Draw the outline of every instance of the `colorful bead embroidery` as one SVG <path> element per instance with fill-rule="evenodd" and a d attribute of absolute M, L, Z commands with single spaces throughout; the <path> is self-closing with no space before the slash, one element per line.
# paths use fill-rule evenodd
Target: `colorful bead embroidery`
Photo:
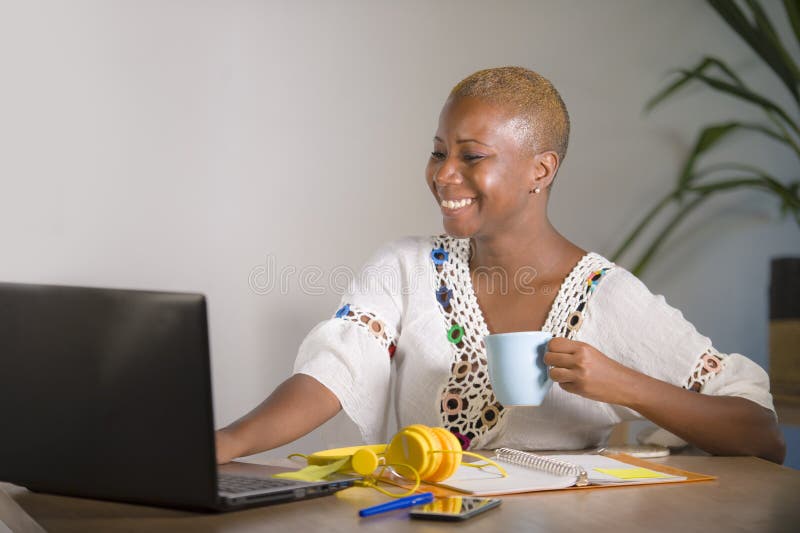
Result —
<path fill-rule="evenodd" d="M 481 418 L 483 423 L 488 427 L 491 427 L 496 421 L 499 416 L 498 408 L 492 405 L 489 405 L 484 408 Z"/>
<path fill-rule="evenodd" d="M 591 273 L 587 280 L 587 286 L 589 287 L 589 291 L 593 292 L 598 284 L 601 278 L 608 272 L 609 268 L 603 268 Z"/>
<path fill-rule="evenodd" d="M 442 410 L 449 415 L 456 415 L 460 413 L 462 409 L 462 401 L 461 397 L 457 394 L 453 393 L 446 393 L 442 400 Z"/>
<path fill-rule="evenodd" d="M 453 350 L 450 379 L 442 391 L 440 409 L 443 425 L 456 436 L 464 449 L 468 449 L 476 439 L 497 426 L 502 417 L 504 410 L 494 397 L 489 380 L 483 338 L 488 332 L 471 288 L 468 260 L 470 251 L 468 240 L 458 240 L 443 236 L 436 238 L 431 257 L 437 278 L 435 296 L 446 325 L 445 332 L 448 342 Z"/>
<path fill-rule="evenodd" d="M 455 323 L 447 332 L 447 337 L 449 341 L 454 344 L 458 344 L 463 337 L 464 331 L 463 327 Z"/>
<path fill-rule="evenodd" d="M 458 439 L 460 443 L 463 450 L 468 450 L 470 446 L 471 442 L 471 439 L 460 433 L 456 431 L 451 430 L 451 431 Z"/>
<path fill-rule="evenodd" d="M 396 335 L 388 331 L 386 324 L 380 320 L 372 313 L 351 308 L 350 304 L 344 304 L 335 314 L 335 318 L 346 320 L 358 325 L 371 333 L 389 353 L 390 358 L 393 358 L 396 350 Z"/>
<path fill-rule="evenodd" d="M 615 265 L 596 253 L 589 253 L 583 257 L 563 282 L 542 330 L 551 332 L 556 336 L 573 339 L 580 329 L 586 317 L 588 303 L 600 282 Z"/>
<path fill-rule="evenodd" d="M 449 254 L 443 247 L 439 247 L 439 248 L 432 250 L 431 255 L 433 261 L 435 265 L 442 265 L 446 263 L 449 258 Z"/>
<path fill-rule="evenodd" d="M 684 388 L 697 392 L 701 392 L 705 385 L 725 368 L 725 359 L 729 356 L 726 354 L 721 354 L 711 346 L 698 360 Z"/>
<path fill-rule="evenodd" d="M 436 294 L 437 300 L 444 309 L 448 309 L 450 306 L 450 301 L 453 295 L 452 290 L 446 287 L 442 286 L 437 290 Z"/>
<path fill-rule="evenodd" d="M 581 309 L 574 311 L 568 318 L 566 326 L 569 331 L 578 331 L 582 325 L 583 321 L 583 315 L 582 313 L 583 303 L 579 306 Z"/>

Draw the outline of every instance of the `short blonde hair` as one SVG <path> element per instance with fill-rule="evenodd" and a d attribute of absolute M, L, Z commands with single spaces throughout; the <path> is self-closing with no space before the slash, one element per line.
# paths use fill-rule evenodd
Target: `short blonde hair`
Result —
<path fill-rule="evenodd" d="M 525 122 L 528 130 L 529 141 L 533 149 L 538 153 L 549 150 L 555 151 L 559 157 L 559 161 L 563 162 L 567 151 L 570 129 L 570 122 L 567 109 L 560 95 L 550 81 L 534 71 L 520 67 L 508 66 L 477 71 L 461 81 L 452 89 L 449 98 L 453 100 L 465 97 L 473 97 L 503 106 Z"/>

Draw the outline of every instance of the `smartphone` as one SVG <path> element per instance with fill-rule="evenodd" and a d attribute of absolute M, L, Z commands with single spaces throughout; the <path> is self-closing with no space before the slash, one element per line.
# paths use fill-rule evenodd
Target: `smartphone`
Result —
<path fill-rule="evenodd" d="M 460 521 L 465 520 L 490 509 L 497 507 L 501 504 L 502 499 L 464 497 L 458 496 L 436 498 L 433 502 L 417 506 L 411 508 L 410 513 L 410 518 L 420 519 L 454 521 Z"/>

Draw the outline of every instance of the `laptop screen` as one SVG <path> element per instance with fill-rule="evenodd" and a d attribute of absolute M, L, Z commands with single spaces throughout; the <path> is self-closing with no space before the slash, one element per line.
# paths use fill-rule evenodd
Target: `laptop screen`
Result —
<path fill-rule="evenodd" d="M 203 295 L 192 294 L 0 283 L 0 419 L 4 425 L 0 442 L 0 479 L 41 491 L 89 497 L 166 505 L 207 507 L 216 501 L 216 472 L 213 442 L 213 422 L 206 306 Z"/>

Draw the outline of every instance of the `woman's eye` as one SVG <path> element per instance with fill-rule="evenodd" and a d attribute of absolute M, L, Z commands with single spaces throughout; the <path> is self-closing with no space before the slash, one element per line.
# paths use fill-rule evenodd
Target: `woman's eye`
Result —
<path fill-rule="evenodd" d="M 432 158 L 438 160 L 442 160 L 446 158 L 445 154 L 441 152 L 434 151 L 430 153 Z"/>
<path fill-rule="evenodd" d="M 483 158 L 483 156 L 479 154 L 465 154 L 463 157 L 464 160 L 470 162 L 478 160 L 482 158 Z"/>

